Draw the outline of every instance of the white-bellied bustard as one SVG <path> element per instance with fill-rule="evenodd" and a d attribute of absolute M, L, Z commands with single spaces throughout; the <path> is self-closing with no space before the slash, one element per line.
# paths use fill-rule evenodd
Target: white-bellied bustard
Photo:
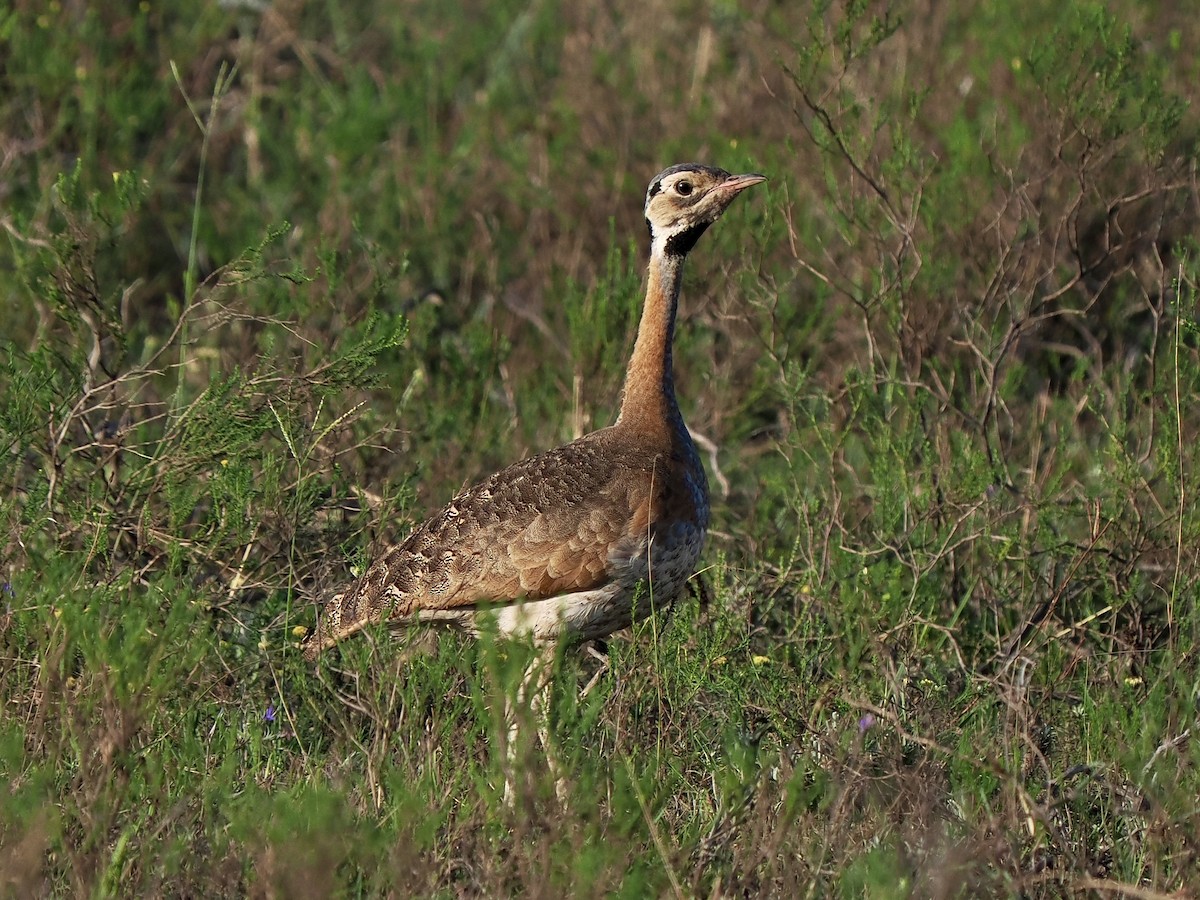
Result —
<path fill-rule="evenodd" d="M 550 643 L 561 635 L 589 639 L 605 636 L 674 601 L 695 569 L 710 521 L 706 473 L 677 405 L 672 372 L 672 343 L 684 259 L 702 235 L 742 190 L 766 179 L 758 174 L 735 175 L 703 164 L 681 164 L 662 171 L 649 184 L 644 210 L 651 240 L 647 293 L 633 352 L 627 370 L 617 423 L 515 464 L 458 494 L 447 506 L 378 558 L 352 587 L 330 599 L 304 650 L 308 658 L 373 624 L 443 623 L 476 632 L 489 619 L 500 635 L 531 635 L 537 642 Z M 638 587 L 645 583 L 645 597 L 635 604 Z"/>

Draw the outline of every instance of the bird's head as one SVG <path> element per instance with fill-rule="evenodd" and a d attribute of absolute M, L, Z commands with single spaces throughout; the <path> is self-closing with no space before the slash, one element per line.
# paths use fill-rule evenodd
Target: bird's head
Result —
<path fill-rule="evenodd" d="M 686 256 L 706 229 L 715 221 L 742 190 L 767 179 L 759 174 L 733 175 L 719 168 L 690 163 L 672 166 L 657 175 L 650 183 L 646 196 L 645 215 L 652 242 L 656 249 L 670 256 Z"/>

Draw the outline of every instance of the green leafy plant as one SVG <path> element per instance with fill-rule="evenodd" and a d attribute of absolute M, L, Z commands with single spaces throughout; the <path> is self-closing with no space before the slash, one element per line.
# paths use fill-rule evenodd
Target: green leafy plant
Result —
<path fill-rule="evenodd" d="M 227 894 L 759 896 L 1175 896 L 1191 887 L 1199 838 L 1195 754 L 1200 524 L 1193 504 L 1197 440 L 1195 103 L 1200 30 L 1166 3 L 915 5 L 856 1 L 764 9 L 666 4 L 374 4 L 107 8 L 17 5 L 0 18 L 0 504 L 0 894 Z M 537 739 L 508 750 L 504 718 L 532 648 L 446 633 L 369 633 L 307 667 L 296 650 L 318 603 L 468 480 L 612 419 L 643 293 L 645 179 L 684 158 L 768 174 L 769 184 L 707 236 L 689 261 L 674 353 L 682 403 L 709 465 L 714 521 L 695 595 L 593 651 L 565 647 L 554 664 L 548 722 L 562 788 Z"/>

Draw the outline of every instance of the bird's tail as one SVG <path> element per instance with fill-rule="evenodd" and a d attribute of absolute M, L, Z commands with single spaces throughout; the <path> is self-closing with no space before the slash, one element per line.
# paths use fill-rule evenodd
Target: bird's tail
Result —
<path fill-rule="evenodd" d="M 311 662 L 316 660 L 320 653 L 360 630 L 369 624 L 369 618 L 358 615 L 355 609 L 357 591 L 350 590 L 340 592 L 327 600 L 319 616 L 315 629 L 307 637 L 301 646 L 305 659 Z"/>

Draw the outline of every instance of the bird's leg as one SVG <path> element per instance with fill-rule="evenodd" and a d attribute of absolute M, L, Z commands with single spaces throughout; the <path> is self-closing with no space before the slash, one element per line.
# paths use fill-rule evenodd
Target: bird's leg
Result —
<path fill-rule="evenodd" d="M 561 776 L 550 737 L 549 722 L 549 710 L 556 645 L 552 642 L 540 646 L 525 668 L 514 699 L 505 701 L 505 720 L 507 724 L 507 761 L 504 798 L 505 804 L 512 808 L 516 797 L 516 773 L 522 769 L 519 751 L 521 745 L 520 722 L 526 708 L 535 723 L 539 741 L 548 767 L 555 780 L 555 791 L 560 800 L 565 799 L 566 785 Z"/>
<path fill-rule="evenodd" d="M 550 774 L 554 777 L 555 793 L 560 803 L 566 800 L 566 783 L 561 771 L 551 737 L 549 720 L 556 645 L 552 642 L 543 646 L 526 671 L 523 688 L 529 690 L 529 711 L 536 724 L 538 736 Z"/>
<path fill-rule="evenodd" d="M 505 768 L 504 805 L 510 808 L 514 808 L 517 794 L 516 774 L 521 770 L 519 747 L 521 743 L 521 734 L 520 719 L 523 714 L 524 696 L 528 670 L 525 671 L 514 699 L 505 691 L 504 708 L 504 721 L 507 727 L 506 738 L 506 763 Z"/>
<path fill-rule="evenodd" d="M 585 646 L 585 652 L 599 662 L 598 667 L 580 693 L 580 699 L 586 698 L 599 682 L 603 675 L 609 671 L 610 663 L 608 655 L 598 647 L 603 643 L 599 641 L 589 641 Z"/>
<path fill-rule="evenodd" d="M 515 774 L 517 770 L 517 756 L 516 747 L 519 730 L 516 718 L 515 704 L 506 696 L 505 701 L 504 719 L 507 724 L 506 749 L 506 758 L 504 774 L 504 788 L 503 801 L 505 806 L 511 809 L 515 806 L 516 793 Z"/>

